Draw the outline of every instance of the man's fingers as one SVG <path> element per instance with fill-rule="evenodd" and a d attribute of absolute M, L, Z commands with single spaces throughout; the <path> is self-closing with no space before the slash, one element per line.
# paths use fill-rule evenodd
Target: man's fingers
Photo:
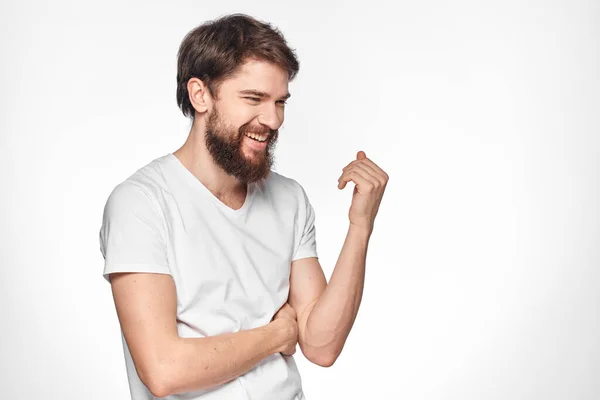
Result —
<path fill-rule="evenodd" d="M 343 189 L 346 185 L 350 181 L 354 182 L 360 192 L 372 190 L 379 182 L 367 172 L 362 169 L 352 168 L 354 169 L 349 169 L 343 173 L 341 177 L 338 180 L 338 188 Z"/>
<path fill-rule="evenodd" d="M 371 166 L 365 163 L 359 163 L 355 164 L 355 168 L 357 168 L 361 169 L 365 171 L 378 183 L 382 186 L 385 185 L 385 179 L 382 175 L 377 173 Z"/>
<path fill-rule="evenodd" d="M 372 169 L 368 171 L 373 175 L 382 178 L 385 183 L 389 180 L 389 177 L 385 171 L 384 171 L 376 164 L 371 160 L 367 158 L 359 160 L 358 159 L 353 161 L 343 168 L 342 171 L 345 171 L 354 166 L 359 165 L 369 166 Z"/>
<path fill-rule="evenodd" d="M 381 176 L 387 181 L 389 178 L 388 174 L 384 171 L 375 163 L 371 160 L 367 158 L 362 161 L 367 165 L 369 165 L 372 169 L 376 171 L 377 174 Z"/>
<path fill-rule="evenodd" d="M 276 318 L 281 317 L 286 317 L 291 318 L 295 320 L 297 319 L 297 317 L 295 309 L 288 304 L 290 303 L 285 303 L 277 312 L 275 315 Z"/>

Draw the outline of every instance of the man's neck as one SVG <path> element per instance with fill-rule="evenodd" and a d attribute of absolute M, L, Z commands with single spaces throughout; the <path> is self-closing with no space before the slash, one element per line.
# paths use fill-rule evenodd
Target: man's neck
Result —
<path fill-rule="evenodd" d="M 185 143 L 177 150 L 173 153 L 186 168 L 206 187 L 220 200 L 234 208 L 238 205 L 241 207 L 246 197 L 247 189 L 247 185 L 241 182 L 236 178 L 225 173 L 214 161 L 205 145 L 203 132 L 197 127 L 193 126 Z"/>

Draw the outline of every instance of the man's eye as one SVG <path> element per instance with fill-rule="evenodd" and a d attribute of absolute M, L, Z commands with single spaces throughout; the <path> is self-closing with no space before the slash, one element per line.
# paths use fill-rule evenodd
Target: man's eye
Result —
<path fill-rule="evenodd" d="M 260 98 L 254 97 L 246 97 L 244 98 L 257 102 L 261 101 L 260 100 Z"/>
<path fill-rule="evenodd" d="M 288 103 L 286 102 L 287 101 L 281 100 L 277 102 L 281 105 L 285 105 Z"/>

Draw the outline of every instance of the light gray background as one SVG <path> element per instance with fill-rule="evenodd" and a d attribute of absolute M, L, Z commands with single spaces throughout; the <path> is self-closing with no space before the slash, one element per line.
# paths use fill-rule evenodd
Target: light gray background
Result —
<path fill-rule="evenodd" d="M 336 186 L 341 169 L 362 149 L 391 176 L 370 245 L 364 298 L 355 326 L 337 363 L 327 370 L 311 364 L 298 352 L 297 358 L 308 400 L 355 398 L 474 400 L 487 399 L 600 399 L 600 250 L 600 139 L 600 2 L 590 1 L 318 2 L 181 1 L 177 2 L 3 2 L 0 8 L 0 102 L 1 186 L 0 397 L 24 399 L 129 399 L 118 321 L 108 283 L 103 279 L 98 236 L 104 202 L 114 186 L 146 163 L 179 147 L 188 135 L 188 122 L 175 106 L 176 51 L 183 36 L 197 24 L 229 12 L 245 12 L 279 26 L 302 61 L 299 77 L 289 86 L 292 94 L 278 145 L 276 170 L 303 183 L 317 212 L 318 246 L 325 274 L 329 277 L 345 236 L 352 184 L 340 192 Z"/>

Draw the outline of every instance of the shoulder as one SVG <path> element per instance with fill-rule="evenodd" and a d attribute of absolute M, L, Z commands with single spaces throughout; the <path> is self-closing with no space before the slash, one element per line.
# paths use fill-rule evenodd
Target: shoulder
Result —
<path fill-rule="evenodd" d="M 136 171 L 127 178 L 124 183 L 128 183 L 132 185 L 136 185 L 150 196 L 155 196 L 161 192 L 168 189 L 168 180 L 167 176 L 169 170 L 172 166 L 169 154 L 161 157 L 154 159 Z"/>
<path fill-rule="evenodd" d="M 292 197 L 300 201 L 304 201 L 307 197 L 304 187 L 295 179 L 283 175 L 272 170 L 265 182 L 265 188 L 275 196 L 281 196 Z"/>
<path fill-rule="evenodd" d="M 289 210 L 294 210 L 295 213 L 301 216 L 310 211 L 312 206 L 306 191 L 302 184 L 294 178 L 288 177 L 276 172 L 272 171 L 263 184 L 264 190 L 264 194 L 270 199 L 269 203 L 274 207 Z"/>
<path fill-rule="evenodd" d="M 115 208 L 128 209 L 147 206 L 150 208 L 154 208 L 158 205 L 156 200 L 160 193 L 167 187 L 165 175 L 166 160 L 165 156 L 155 159 L 137 170 L 114 187 L 108 197 L 106 205 L 106 209 Z"/>

